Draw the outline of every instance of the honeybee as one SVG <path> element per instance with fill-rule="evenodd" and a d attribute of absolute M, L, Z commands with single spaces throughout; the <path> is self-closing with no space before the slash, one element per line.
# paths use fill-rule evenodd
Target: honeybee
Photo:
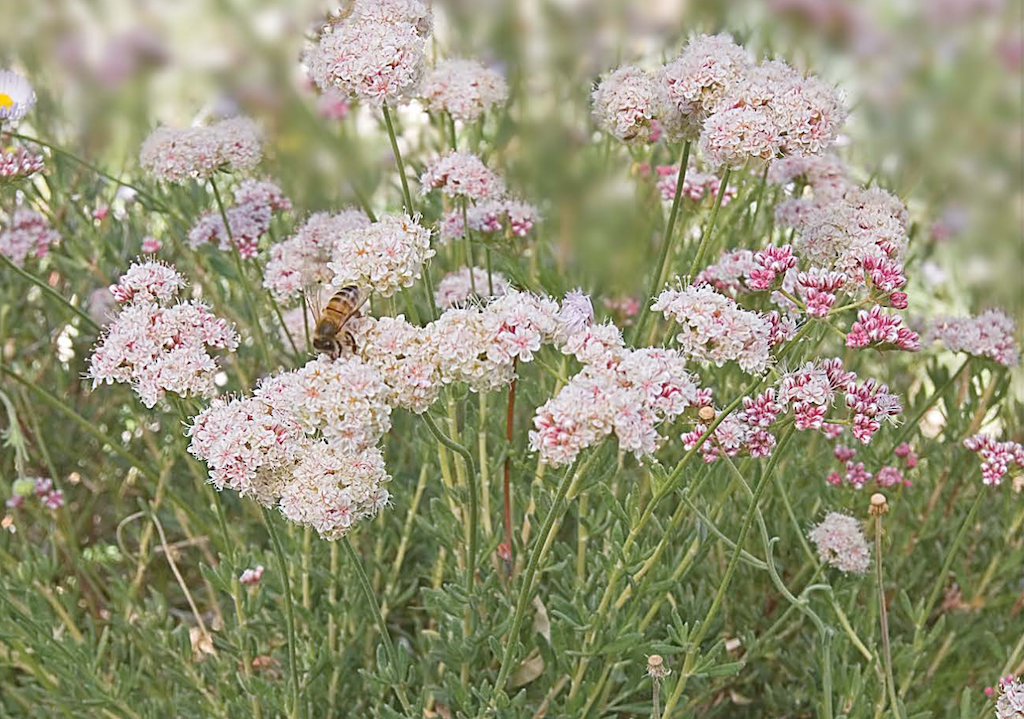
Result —
<path fill-rule="evenodd" d="M 342 342 L 354 353 L 357 349 L 354 337 L 345 327 L 348 322 L 357 315 L 367 298 L 358 287 L 351 285 L 343 287 L 331 297 L 321 312 L 313 312 L 317 319 L 313 335 L 312 345 L 317 351 L 326 353 L 335 358 L 341 354 Z"/>

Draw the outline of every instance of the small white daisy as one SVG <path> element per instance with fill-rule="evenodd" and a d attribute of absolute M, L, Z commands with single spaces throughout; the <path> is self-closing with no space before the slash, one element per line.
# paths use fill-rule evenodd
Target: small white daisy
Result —
<path fill-rule="evenodd" d="M 9 70 L 0 70 L 0 123 L 12 126 L 18 123 L 33 107 L 36 101 L 36 95 L 30 82 L 19 74 Z"/>

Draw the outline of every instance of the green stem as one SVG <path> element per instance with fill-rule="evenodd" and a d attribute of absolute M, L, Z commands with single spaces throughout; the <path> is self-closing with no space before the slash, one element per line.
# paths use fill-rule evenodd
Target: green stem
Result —
<path fill-rule="evenodd" d="M 406 175 L 404 164 L 397 140 L 388 104 L 384 103 L 382 106 L 382 110 L 393 153 L 399 173 L 404 198 L 406 205 L 406 212 L 413 216 L 415 211 Z"/>
<path fill-rule="evenodd" d="M 897 719 L 903 719 L 896 693 L 892 667 L 892 663 L 883 575 L 882 550 L 882 525 L 881 514 L 875 516 L 876 581 L 879 606 L 880 625 L 886 684 L 893 716 Z"/>
<path fill-rule="evenodd" d="M 261 507 L 266 525 L 277 557 L 282 580 L 286 614 L 287 643 L 290 672 L 290 681 L 292 697 L 289 713 L 289 717 L 295 717 L 299 715 L 301 710 L 296 652 L 296 633 L 293 601 L 288 571 L 289 567 L 284 550 L 271 513 L 267 507 Z"/>
<path fill-rule="evenodd" d="M 547 538 L 554 528 L 556 521 L 564 512 L 563 503 L 570 491 L 576 489 L 583 472 L 577 472 L 581 457 L 578 456 L 563 476 L 529 558 L 516 603 L 512 626 L 506 642 L 503 656 L 498 675 L 492 690 L 490 703 L 493 707 L 498 692 L 502 691 L 510 673 L 513 655 L 518 642 L 523 619 L 533 588 L 534 577 L 550 543 Z"/>
<path fill-rule="evenodd" d="M 681 201 L 681 193 L 688 167 L 688 160 L 691 148 L 691 141 L 685 141 L 680 159 L 678 176 L 672 205 L 664 233 L 656 271 L 652 274 L 651 283 L 633 333 L 633 344 L 640 339 L 650 311 L 651 300 L 667 279 L 668 259 L 670 255 L 674 237 L 674 230 Z"/>
<path fill-rule="evenodd" d="M 710 629 L 710 624 L 716 615 L 723 601 L 741 557 L 741 551 L 754 520 L 759 503 L 772 478 L 779 459 L 793 434 L 794 428 L 790 427 L 780 441 L 772 455 L 754 492 L 736 540 L 736 545 L 722 581 L 719 586 L 712 603 L 694 636 L 689 638 L 690 648 L 686 656 L 673 692 L 666 704 L 661 719 L 670 719 L 676 705 L 681 698 L 689 677 L 693 671 L 702 641 Z"/>
<path fill-rule="evenodd" d="M 968 530 L 973 523 L 976 513 L 985 499 L 989 498 L 987 492 L 979 490 L 976 498 L 958 531 L 947 553 L 940 571 L 936 576 L 933 586 L 915 624 L 915 634 L 920 631 L 927 619 L 944 586 L 956 554 Z"/>
<path fill-rule="evenodd" d="M 98 332 L 100 328 L 98 324 L 84 311 L 73 304 L 66 298 L 51 287 L 41 279 L 27 272 L 13 263 L 9 258 L 0 253 L 0 261 L 19 276 L 40 288 L 44 293 L 57 301 L 75 314 L 94 332 Z"/>
<path fill-rule="evenodd" d="M 403 686 L 404 677 L 400 676 L 400 669 L 399 658 L 383 616 L 380 611 L 380 606 L 375 597 L 372 586 L 360 559 L 354 550 L 348 537 L 344 537 L 341 542 L 359 580 L 359 584 L 369 608 L 373 615 L 379 629 L 384 647 L 390 666 L 389 671 L 393 673 L 394 691 L 407 715 L 411 713 L 411 707 Z"/>
<path fill-rule="evenodd" d="M 239 250 L 233 238 L 233 234 L 223 201 L 217 185 L 212 175 L 209 181 L 218 207 L 231 248 L 236 267 L 246 300 L 247 307 L 254 326 L 265 361 L 268 367 L 272 364 L 267 342 L 257 310 L 253 291 L 243 265 Z"/>
<path fill-rule="evenodd" d="M 478 539 L 478 480 L 472 453 L 466 447 L 447 436 L 436 424 L 427 411 L 420 415 L 437 441 L 452 451 L 462 456 L 466 464 L 469 495 L 469 545 L 467 555 L 467 593 L 471 595 L 475 577 L 475 567 Z"/>
<path fill-rule="evenodd" d="M 696 254 L 690 268 L 689 274 L 691 278 L 695 276 L 703 261 L 710 243 L 713 231 L 731 175 L 731 170 L 727 168 L 724 172 L 717 193 L 711 216 L 703 234 L 701 241 Z"/>

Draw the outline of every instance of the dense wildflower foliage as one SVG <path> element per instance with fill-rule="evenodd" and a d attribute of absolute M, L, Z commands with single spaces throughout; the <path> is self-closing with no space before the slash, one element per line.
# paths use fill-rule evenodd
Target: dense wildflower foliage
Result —
<path fill-rule="evenodd" d="M 72 119 L 85 101 L 27 54 L 0 71 L 0 406 L 5 454 L 0 458 L 0 716 L 143 717 L 745 717 L 1024 717 L 1024 539 L 1024 447 L 1018 311 L 941 279 L 956 270 L 943 248 L 965 225 L 949 204 L 935 201 L 870 128 L 876 113 L 897 122 L 891 96 L 876 97 L 814 45 L 773 42 L 768 28 L 790 14 L 860 40 L 862 53 L 897 53 L 869 33 L 869 17 L 843 2 L 777 2 L 757 33 L 729 27 L 688 6 L 682 32 L 648 34 L 630 22 L 615 27 L 622 40 L 563 57 L 519 29 L 558 20 L 517 7 L 468 19 L 458 4 L 417 0 L 348 0 L 303 24 L 232 15 L 255 71 L 222 97 L 200 83 L 161 102 L 105 103 L 123 131 L 106 133 Z M 95 73 L 107 92 L 153 67 L 184 73 L 154 35 L 127 33 Z M 492 36 L 467 29 L 496 22 Z"/>

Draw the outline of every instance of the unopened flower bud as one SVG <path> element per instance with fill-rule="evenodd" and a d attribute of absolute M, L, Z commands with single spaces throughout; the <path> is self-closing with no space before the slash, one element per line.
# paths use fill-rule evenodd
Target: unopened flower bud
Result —
<path fill-rule="evenodd" d="M 874 493 L 870 499 L 870 514 L 873 516 L 885 515 L 889 509 L 885 495 L 878 493 Z"/>

